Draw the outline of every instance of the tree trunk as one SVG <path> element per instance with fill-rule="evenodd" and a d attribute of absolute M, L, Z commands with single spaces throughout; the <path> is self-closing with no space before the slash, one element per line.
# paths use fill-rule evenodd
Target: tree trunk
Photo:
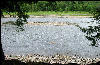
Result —
<path fill-rule="evenodd" d="M 4 53 L 2 48 L 2 44 L 0 42 L 0 64 L 2 65 L 3 61 L 4 63 L 5 58 Z"/>

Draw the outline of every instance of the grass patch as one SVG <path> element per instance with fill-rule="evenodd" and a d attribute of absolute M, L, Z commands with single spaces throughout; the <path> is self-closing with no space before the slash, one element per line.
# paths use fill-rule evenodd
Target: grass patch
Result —
<path fill-rule="evenodd" d="M 57 15 L 61 16 L 65 15 L 76 16 L 91 16 L 93 15 L 88 12 L 82 11 L 65 11 L 61 12 L 57 11 L 58 12 L 52 11 L 38 11 L 36 12 L 29 12 L 26 14 L 31 15 L 39 16 L 44 15 Z M 5 12 L 2 13 L 5 15 L 10 15 Z M 16 15 L 16 13 L 9 13 L 12 15 Z"/>
<path fill-rule="evenodd" d="M 16 12 L 12 12 L 14 13 L 10 12 L 9 14 L 5 12 L 3 12 L 3 15 L 10 15 L 8 14 L 12 15 L 16 15 L 18 13 Z"/>
<path fill-rule="evenodd" d="M 43 15 L 57 15 L 61 16 L 65 15 L 76 16 L 91 16 L 93 15 L 88 12 L 80 11 L 70 11 L 66 12 L 66 11 L 61 12 L 57 11 L 59 12 L 51 11 L 39 11 L 37 12 L 29 12 L 26 14 L 31 15 L 38 15 L 36 16 Z"/>

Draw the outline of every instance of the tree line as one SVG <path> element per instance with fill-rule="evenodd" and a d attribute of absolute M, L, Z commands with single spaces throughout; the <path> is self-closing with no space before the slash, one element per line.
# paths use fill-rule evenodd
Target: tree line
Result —
<path fill-rule="evenodd" d="M 60 12 L 65 11 L 85 11 L 89 12 L 96 9 L 95 8 L 95 7 L 100 5 L 100 1 L 53 1 L 55 2 L 47 1 L 39 1 L 36 3 L 32 2 L 32 4 L 25 4 L 21 6 L 24 8 L 28 8 L 26 9 L 30 11 L 28 12 L 39 11 L 62 11 Z"/>
<path fill-rule="evenodd" d="M 36 3 L 32 2 L 31 4 L 27 3 L 24 3 L 20 5 L 22 7 L 20 8 L 29 12 L 38 11 L 62 11 L 60 12 L 65 11 L 85 11 L 89 12 L 95 10 L 95 7 L 100 5 L 100 1 L 53 1 L 55 2 L 49 1 L 39 1 Z M 8 3 L 11 5 L 13 5 L 13 3 L 11 2 Z M 2 11 L 8 10 L 6 9 Z M 15 9 L 14 6 L 13 9 Z M 11 9 L 10 8 L 10 10 L 11 10 Z"/>

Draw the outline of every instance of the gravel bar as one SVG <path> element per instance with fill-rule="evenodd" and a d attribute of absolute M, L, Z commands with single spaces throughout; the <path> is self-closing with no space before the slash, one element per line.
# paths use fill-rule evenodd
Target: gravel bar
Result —
<path fill-rule="evenodd" d="M 52 25 L 29 25 L 27 24 L 25 25 L 24 26 L 25 31 L 21 31 L 17 32 L 16 30 L 17 30 L 16 26 L 12 25 L 5 25 L 1 26 L 1 40 L 5 54 L 6 54 L 10 55 L 8 54 L 16 55 L 21 54 L 19 55 L 33 54 L 37 54 L 44 55 L 48 56 L 58 54 L 58 53 L 60 54 L 73 56 L 74 55 L 82 57 L 99 58 L 100 58 L 100 46 L 96 47 L 89 46 L 91 45 L 91 41 L 87 40 L 87 39 L 84 35 L 86 34 L 82 32 L 81 32 L 79 28 L 73 25 L 56 26 Z"/>
<path fill-rule="evenodd" d="M 35 18 L 31 19 L 31 18 L 27 20 L 36 22 L 40 21 L 41 22 L 54 22 L 52 21 L 58 22 L 62 21 L 63 22 L 68 22 L 70 21 L 69 25 L 35 25 L 26 24 L 22 27 L 26 30 L 22 31 L 19 31 L 18 33 L 18 28 L 16 26 L 7 24 L 3 25 L 1 25 L 1 42 L 3 46 L 2 45 L 5 55 L 6 55 L 6 59 L 17 59 L 21 60 L 25 62 L 33 61 L 38 62 L 42 62 L 53 63 L 57 63 L 66 64 L 72 62 L 70 63 L 87 64 L 94 63 L 100 61 L 100 39 L 98 42 L 99 46 L 98 47 L 90 46 L 91 45 L 91 41 L 87 40 L 87 38 L 85 36 L 86 33 L 84 33 L 76 26 L 75 25 L 77 24 L 82 27 L 87 27 L 91 25 L 92 26 L 96 25 L 96 23 L 94 22 L 88 22 L 92 19 L 84 18 L 67 18 L 69 19 L 61 18 L 45 18 Z M 7 22 L 8 20 L 9 19 L 2 18 L 1 21 L 3 22 Z M 14 19 L 12 18 L 10 19 L 14 21 L 16 18 Z M 31 55 L 28 55 L 29 54 Z"/>

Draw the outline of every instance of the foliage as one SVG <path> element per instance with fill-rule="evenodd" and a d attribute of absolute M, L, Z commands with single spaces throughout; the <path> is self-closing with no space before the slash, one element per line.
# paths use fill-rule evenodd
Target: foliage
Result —
<path fill-rule="evenodd" d="M 100 6 L 99 6 L 97 7 L 96 8 L 96 9 L 93 14 L 94 14 L 94 18 L 97 18 L 95 19 L 99 21 L 100 24 Z"/>
<path fill-rule="evenodd" d="M 8 2 L 4 2 L 9 6 L 4 6 L 6 5 L 2 6 L 1 11 L 1 12 L 4 11 L 10 14 L 10 12 L 16 12 L 18 17 L 18 18 L 15 23 L 15 25 L 19 26 L 17 27 L 21 29 L 23 28 L 21 28 L 26 22 L 27 24 L 27 19 L 29 16 L 25 13 L 28 12 L 28 7 L 25 5 L 27 5 L 26 2 L 22 1 L 18 2 L 20 1 L 14 2 L 16 1 L 6 1 Z M 2 3 L 4 3 L 3 1 Z"/>
<path fill-rule="evenodd" d="M 89 40 L 93 42 L 92 43 L 91 45 L 97 47 L 99 47 L 96 45 L 98 45 L 97 41 L 100 40 L 100 26 L 90 26 L 87 28 L 78 27 L 82 30 L 82 32 L 86 33 L 85 37 Z M 92 34 L 95 33 L 95 35 Z"/>
<path fill-rule="evenodd" d="M 83 28 L 78 26 L 82 31 L 83 32 L 87 34 L 86 37 L 88 40 L 92 41 L 92 44 L 90 45 L 98 47 L 97 45 L 98 45 L 97 41 L 100 40 L 100 25 L 96 26 L 88 26 L 88 28 Z M 90 12 L 93 14 L 94 14 L 94 19 L 97 20 L 97 23 L 100 24 L 100 6 L 95 7 L 95 10 Z M 97 33 L 95 35 L 91 35 L 94 33 Z M 94 21 L 93 20 L 93 22 L 94 22 Z"/>
<path fill-rule="evenodd" d="M 60 12 L 65 11 L 88 11 L 88 12 L 96 9 L 94 8 L 98 5 L 100 5 L 100 1 L 58 1 L 52 2 L 48 1 L 50 2 L 46 1 L 39 1 L 35 4 L 33 3 L 29 5 L 27 5 L 27 7 L 30 9 L 27 9 L 31 12 L 38 11 L 62 11 Z M 26 7 L 26 6 L 25 6 L 25 7 Z"/>

